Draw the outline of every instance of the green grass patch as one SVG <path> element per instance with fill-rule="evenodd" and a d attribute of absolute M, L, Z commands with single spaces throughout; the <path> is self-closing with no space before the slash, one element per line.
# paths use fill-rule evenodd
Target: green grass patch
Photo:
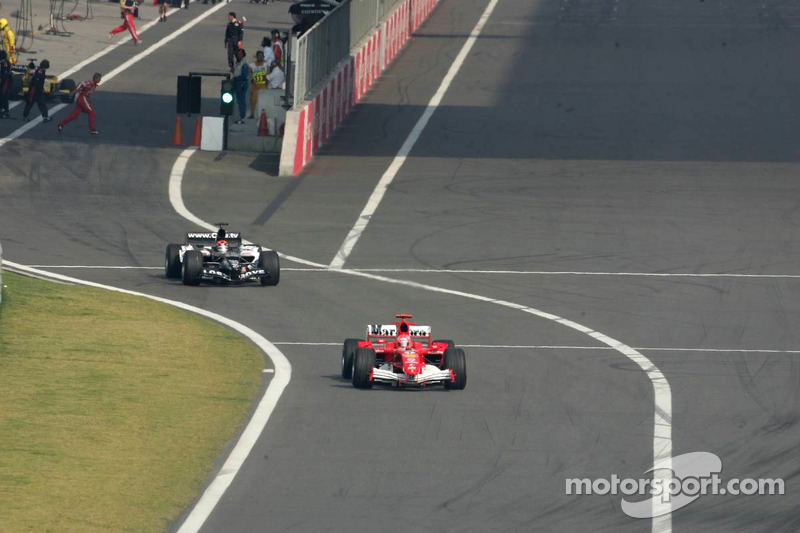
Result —
<path fill-rule="evenodd" d="M 260 383 L 263 357 L 258 348 L 221 326 L 172 307 L 150 300 L 93 288 L 56 284 L 4 272 L 0 327 L 0 532 L 35 531 L 39 532 L 162 531 L 196 496 L 214 461 L 244 419 Z"/>

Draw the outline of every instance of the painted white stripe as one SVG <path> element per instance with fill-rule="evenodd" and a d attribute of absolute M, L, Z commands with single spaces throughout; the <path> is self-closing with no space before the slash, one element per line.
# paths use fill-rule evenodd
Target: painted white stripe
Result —
<path fill-rule="evenodd" d="M 664 483 L 671 478 L 672 452 L 672 400 L 670 386 L 665 376 L 651 361 L 634 349 L 608 336 L 572 321 L 553 314 L 512 302 L 410 281 L 389 278 L 375 274 L 340 268 L 328 267 L 334 272 L 392 284 L 406 286 L 426 291 L 457 296 L 510 308 L 552 321 L 581 332 L 595 339 L 622 354 L 635 363 L 645 372 L 652 385 L 654 396 L 653 464 L 660 464 L 661 468 L 653 473 L 654 477 Z M 670 500 L 659 502 L 656 498 L 652 498 L 653 514 L 651 529 L 653 533 L 671 533 L 671 514 L 672 504 Z M 324 265 L 298 257 L 280 253 L 281 258 L 300 264 L 315 268 L 326 268 Z M 173 204 L 177 212 L 194 222 L 199 220 L 180 201 L 180 205 Z M 203 520 L 208 516 L 223 494 L 215 493 L 215 499 L 209 499 L 205 505 Z M 180 533 L 197 530 L 181 528 Z M 207 223 L 200 221 L 203 227 L 214 227 Z M 201 527 L 203 522 L 195 521 L 197 528 Z M 190 519 L 196 513 L 196 507 L 190 514 Z M 180 186 L 176 192 L 180 196 Z M 174 173 L 170 180 L 176 179 Z M 174 187 L 170 182 L 170 191 Z M 195 152 L 189 152 L 189 157 Z"/>
<path fill-rule="evenodd" d="M 289 362 L 278 348 L 268 340 L 250 328 L 221 315 L 177 301 L 142 293 L 47 272 L 5 260 L 2 263 L 22 272 L 30 273 L 39 276 L 143 297 L 173 306 L 214 320 L 228 327 L 249 339 L 261 349 L 271 361 L 274 368 L 274 375 L 243 432 L 218 474 L 204 493 L 179 531 L 183 533 L 198 530 L 206 519 L 239 470 L 263 431 L 282 393 L 290 381 L 292 368 Z"/>
<path fill-rule="evenodd" d="M 163 270 L 163 266 L 156 267 L 134 266 L 122 266 L 100 265 L 26 265 L 32 268 L 61 269 L 106 269 L 113 270 L 117 269 L 126 270 Z"/>
<path fill-rule="evenodd" d="M 640 347 L 634 347 L 633 349 L 640 352 L 666 352 L 723 354 L 727 353 L 748 354 L 784 354 L 791 355 L 800 354 L 800 350 L 756 349 L 697 348 Z M 481 349 L 508 349 L 531 350 L 564 350 L 615 351 L 611 346 L 582 346 L 560 345 L 515 345 L 493 344 L 464 344 L 458 343 L 458 347 Z M 343 342 L 313 342 L 277 341 L 272 343 L 278 346 L 341 346 Z"/>
<path fill-rule="evenodd" d="M 359 268 L 350 270 L 361 272 L 408 273 L 457 274 L 483 274 L 506 275 L 529 275 L 552 276 L 602 276 L 635 277 L 690 278 L 770 278 L 785 279 L 800 278 L 800 275 L 784 274 L 745 274 L 723 273 L 658 273 L 636 272 L 602 272 L 580 271 L 532 271 L 510 270 L 481 270 L 459 269 L 392 269 L 370 268 Z M 311 271 L 320 269 L 307 269 Z"/>
<path fill-rule="evenodd" d="M 103 75 L 102 85 L 105 85 L 118 75 L 172 41 L 217 11 L 226 7 L 222 2 L 177 29 L 151 46 L 124 62 L 116 68 Z M 0 148 L 8 142 L 21 136 L 42 122 L 41 115 L 10 133 L 5 137 L 0 139 Z M 109 46 L 61 75 L 65 76 L 87 65 L 127 41 L 131 39 L 130 35 L 116 44 Z M 69 105 L 61 103 L 56 105 L 48 110 L 49 116 L 53 116 Z M 156 24 L 157 19 L 142 27 L 142 31 Z"/>
<path fill-rule="evenodd" d="M 480 33 L 497 4 L 499 0 L 491 0 L 459 52 L 439 87 L 429 102 L 423 114 L 415 125 L 392 162 L 379 181 L 367 203 L 330 264 L 331 267 L 339 269 L 343 267 L 354 247 L 363 233 L 382 200 L 388 188 L 422 133 L 431 117 L 437 108 L 475 43 Z"/>
<path fill-rule="evenodd" d="M 388 273 L 460 274 L 517 275 L 570 276 L 644 277 L 677 278 L 714 278 L 793 279 L 800 278 L 800 275 L 778 274 L 740 274 L 718 273 L 697 274 L 685 273 L 605 272 L 555 271 L 482 270 L 428 269 L 396 269 L 374 268 L 348 269 L 357 272 Z M 35 268 L 66 269 L 102 269 L 161 270 L 164 266 L 124 266 L 102 265 L 28 265 Z M 281 271 L 308 272 L 319 272 L 334 273 L 331 267 L 324 266 L 319 268 L 302 268 L 282 267 Z M 207 226 L 206 223 L 197 219 L 196 224 L 216 230 L 216 226 Z M 182 173 L 175 178 L 179 182 L 182 178 Z M 183 203 L 179 195 L 175 202 Z M 186 150 L 196 150 L 196 148 L 190 148 Z"/>

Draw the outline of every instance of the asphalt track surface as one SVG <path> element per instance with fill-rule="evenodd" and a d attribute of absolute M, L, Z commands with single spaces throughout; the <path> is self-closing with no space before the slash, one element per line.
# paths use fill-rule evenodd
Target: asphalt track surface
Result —
<path fill-rule="evenodd" d="M 673 531 L 796 531 L 800 402 L 800 281 L 798 276 L 800 209 L 798 118 L 800 12 L 788 2 L 575 1 L 501 0 L 470 55 L 347 262 L 346 268 L 409 270 L 382 275 L 523 304 L 567 318 L 638 348 L 662 370 L 671 385 L 673 455 L 704 450 L 721 456 L 724 478 L 783 478 L 786 496 L 705 496 L 672 514 Z M 620 353 L 557 323 L 497 305 L 283 262 L 284 272 L 278 287 L 185 287 L 161 274 L 164 246 L 193 228 L 173 210 L 167 195 L 169 174 L 178 152 L 170 147 L 175 74 L 212 58 L 224 69 L 224 54 L 216 39 L 224 10 L 114 79 L 95 98 L 101 137 L 88 136 L 83 116 L 59 136 L 51 122 L 0 148 L 0 234 L 6 259 L 29 265 L 141 267 L 126 269 L 51 269 L 61 273 L 182 301 L 241 321 L 278 345 L 292 364 L 292 378 L 265 431 L 202 531 L 651 531 L 651 521 L 628 518 L 620 509 L 620 496 L 565 496 L 565 478 L 642 478 L 653 457 L 653 388 L 643 371 Z M 184 201 L 190 211 L 209 223 L 224 219 L 251 240 L 318 263 L 329 264 L 380 177 L 404 141 L 482 12 L 488 0 L 445 0 L 301 178 L 277 178 L 275 160 L 243 154 L 197 153 L 184 175 Z M 326 344 L 361 334 L 365 324 L 387 320 L 397 312 L 410 312 L 434 329 L 434 336 L 467 345 L 522 347 L 468 348 L 469 383 L 464 391 L 355 390 L 339 378 L 339 346 Z M 110 70 L 138 50 L 122 47 L 74 77 Z M 157 26 L 143 38 L 152 43 L 169 29 Z M 7 135 L 15 124 L 2 120 L 0 134 Z M 249 4 L 233 4 L 253 21 Z"/>

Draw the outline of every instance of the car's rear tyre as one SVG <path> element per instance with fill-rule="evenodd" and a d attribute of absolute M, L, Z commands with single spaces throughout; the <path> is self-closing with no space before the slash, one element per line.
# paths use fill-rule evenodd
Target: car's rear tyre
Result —
<path fill-rule="evenodd" d="M 259 267 L 267 272 L 267 276 L 260 278 L 260 282 L 262 286 L 274 286 L 278 284 L 280 279 L 280 262 L 277 252 L 270 250 L 260 251 L 259 260 Z"/>
<path fill-rule="evenodd" d="M 374 349 L 368 348 L 359 348 L 355 350 L 353 362 L 352 379 L 353 387 L 361 389 L 371 389 L 373 386 L 373 381 L 369 378 L 375 363 L 376 355 Z"/>
<path fill-rule="evenodd" d="M 76 86 L 74 79 L 66 79 L 59 82 L 59 89 L 62 90 L 70 91 L 70 93 L 75 90 Z M 74 102 L 75 98 L 75 94 L 62 94 L 60 97 L 62 103 L 70 103 Z"/>
<path fill-rule="evenodd" d="M 199 285 L 203 266 L 203 261 L 202 254 L 196 250 L 189 250 L 184 255 L 183 261 L 182 278 L 183 284 L 193 286 Z"/>
<path fill-rule="evenodd" d="M 444 354 L 443 368 L 452 370 L 455 376 L 454 381 L 445 381 L 444 384 L 445 389 L 456 390 L 461 390 L 465 388 L 467 380 L 466 359 L 464 350 L 459 348 L 448 348 Z"/>
<path fill-rule="evenodd" d="M 437 343 L 443 343 L 447 344 L 447 348 L 455 348 L 455 344 L 454 341 L 450 340 L 435 340 L 432 342 Z"/>
<path fill-rule="evenodd" d="M 180 259 L 180 249 L 181 245 L 177 244 L 168 244 L 165 255 L 165 277 L 169 279 L 180 279 L 182 267 Z"/>
<path fill-rule="evenodd" d="M 353 338 L 344 340 L 342 355 L 342 365 L 341 374 L 344 379 L 352 379 L 353 369 L 353 361 L 355 352 L 358 347 L 359 339 L 351 339 Z"/>

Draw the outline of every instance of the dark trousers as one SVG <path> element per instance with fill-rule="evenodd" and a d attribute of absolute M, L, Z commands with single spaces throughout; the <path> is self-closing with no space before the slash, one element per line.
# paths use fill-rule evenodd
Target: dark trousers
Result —
<path fill-rule="evenodd" d="M 9 104 L 8 93 L 10 89 L 10 79 L 0 82 L 0 114 L 7 114 L 9 111 Z"/>
<path fill-rule="evenodd" d="M 248 104 L 246 96 L 248 84 L 246 83 L 235 83 L 235 94 L 236 100 L 239 110 L 240 119 L 245 119 L 247 115 L 247 110 Z"/>
<path fill-rule="evenodd" d="M 37 105 L 43 118 L 48 118 L 48 108 L 45 101 L 45 97 L 44 93 L 31 89 L 28 94 L 23 112 L 23 117 L 28 117 L 30 111 L 34 104 Z M 30 91 L 34 91 L 32 95 Z"/>
<path fill-rule="evenodd" d="M 238 49 L 238 42 L 229 42 L 227 46 L 228 65 L 230 69 L 234 68 L 236 57 L 236 52 Z"/>

